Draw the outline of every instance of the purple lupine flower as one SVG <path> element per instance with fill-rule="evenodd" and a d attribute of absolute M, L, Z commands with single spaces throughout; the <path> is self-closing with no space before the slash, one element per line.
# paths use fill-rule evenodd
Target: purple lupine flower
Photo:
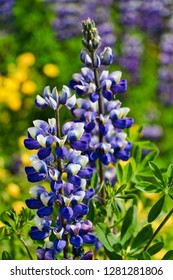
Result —
<path fill-rule="evenodd" d="M 159 97 L 162 103 L 169 106 L 173 104 L 173 27 L 171 30 L 171 27 L 168 34 L 168 32 L 163 34 L 161 38 L 160 45 L 160 66 L 158 72 L 159 82 L 158 91 Z"/>
<path fill-rule="evenodd" d="M 130 75 L 130 79 L 131 83 L 136 84 L 140 79 L 140 62 L 143 49 L 142 46 L 141 38 L 138 36 L 134 35 L 130 35 L 126 34 L 123 39 L 120 57 L 118 59 L 119 65 L 121 65 Z"/>
<path fill-rule="evenodd" d="M 130 0 L 124 1 L 126 0 L 120 0 L 119 3 L 120 19 L 120 23 L 125 27 L 130 29 L 135 27 L 139 25 L 140 23 L 140 10 L 142 2 L 141 0 Z"/>
<path fill-rule="evenodd" d="M 15 0 L 7 0 L 9 1 L 4 0 L 0 0 L 0 23 L 7 22 L 11 16 L 12 14 L 12 10 L 15 3 Z"/>
<path fill-rule="evenodd" d="M 82 68 L 81 73 L 74 74 L 73 79 L 70 83 L 71 88 L 79 95 L 86 95 L 86 99 L 76 101 L 75 97 L 71 96 L 71 91 L 68 87 L 64 86 L 60 95 L 55 87 L 52 92 L 48 86 L 44 90 L 42 96 L 37 96 L 35 104 L 42 109 L 49 107 L 54 111 L 56 117 L 45 121 L 37 120 L 33 122 L 34 126 L 28 129 L 28 138 L 24 141 L 25 147 L 31 150 L 37 150 L 37 153 L 30 156 L 31 165 L 25 168 L 29 182 L 39 182 L 46 179 L 50 184 L 50 190 L 46 189 L 41 185 L 35 186 L 30 190 L 31 198 L 26 200 L 26 203 L 29 208 L 36 210 L 36 226 L 32 226 L 30 233 L 31 238 L 35 240 L 44 240 L 50 238 L 51 242 L 44 241 L 44 248 L 38 247 L 37 252 L 38 259 L 56 259 L 56 255 L 63 251 L 64 255 L 64 259 L 92 259 L 92 251 L 84 253 L 83 244 L 95 244 L 97 239 L 91 231 L 93 230 L 93 224 L 86 218 L 89 211 L 89 200 L 95 195 L 95 190 L 89 187 L 95 166 L 98 159 L 100 164 L 107 167 L 110 163 L 116 163 L 119 159 L 124 160 L 128 160 L 130 156 L 130 151 L 132 147 L 131 143 L 127 141 L 127 135 L 123 130 L 129 128 L 133 123 L 133 119 L 127 117 L 130 108 L 121 107 L 121 102 L 113 99 L 117 93 L 125 93 L 127 86 L 127 81 L 121 79 L 121 72 L 117 71 L 110 73 L 106 70 L 99 73 L 99 68 L 105 65 L 109 65 L 113 62 L 112 50 L 108 47 L 98 54 L 97 51 L 101 43 L 100 37 L 93 21 L 89 19 L 83 22 L 83 43 L 85 50 L 81 52 L 80 56 L 86 67 Z M 76 120 L 66 122 L 61 128 L 60 123 L 60 109 L 64 106 L 71 110 Z M 100 184 L 105 178 L 106 182 L 109 178 L 112 185 L 116 178 L 107 174 L 104 179 L 100 177 Z M 69 243 L 72 248 L 73 258 L 68 255 Z"/>
<path fill-rule="evenodd" d="M 93 18 L 96 24 L 100 34 L 102 37 L 102 43 L 103 47 L 109 46 L 113 46 L 116 40 L 115 36 L 114 31 L 113 25 L 110 19 L 110 8 L 113 0 L 106 0 L 108 1 L 102 0 L 98 1 L 88 0 L 75 0 L 77 1 L 71 0 L 70 1 L 64 0 L 45 0 L 46 4 L 52 5 L 53 10 L 55 10 L 56 17 L 53 23 L 53 27 L 55 31 L 58 40 L 65 40 L 75 36 L 79 36 L 81 33 L 81 27 L 78 23 L 82 21 L 83 19 L 88 17 Z"/>
<path fill-rule="evenodd" d="M 172 2 L 171 0 L 162 0 L 164 1 L 156 0 L 145 0 L 144 2 L 143 0 L 140 9 L 140 16 L 141 20 L 140 24 L 141 28 L 154 38 L 157 38 L 165 28 L 165 24 L 167 20 L 171 14 L 171 10 Z"/>
<path fill-rule="evenodd" d="M 147 125 L 142 129 L 141 134 L 143 139 L 148 139 L 154 141 L 159 140 L 163 135 L 163 128 L 159 125 Z"/>

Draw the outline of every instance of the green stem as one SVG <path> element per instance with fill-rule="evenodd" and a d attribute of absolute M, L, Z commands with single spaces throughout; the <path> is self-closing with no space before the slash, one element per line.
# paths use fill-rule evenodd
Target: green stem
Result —
<path fill-rule="evenodd" d="M 61 137 L 60 128 L 60 119 L 59 114 L 59 110 L 58 108 L 55 112 L 56 123 L 56 127 L 57 131 L 56 134 L 59 139 Z M 61 159 L 57 157 L 57 166 L 60 173 L 62 173 L 62 166 Z"/>
<path fill-rule="evenodd" d="M 33 260 L 32 256 L 25 241 L 20 234 L 21 233 L 16 232 L 16 235 L 20 241 L 21 241 L 25 248 L 27 252 L 30 259 L 31 260 Z"/>
<path fill-rule="evenodd" d="M 103 110 L 102 93 L 102 89 L 100 85 L 99 79 L 99 75 L 98 70 L 94 65 L 95 56 L 95 52 L 91 52 L 92 63 L 92 67 L 94 74 L 95 83 L 98 90 L 99 97 L 98 102 L 99 115 L 98 118 L 99 125 L 101 124 L 100 115 L 103 114 Z M 100 160 L 99 161 L 99 167 L 100 183 L 102 183 L 104 179 L 103 169 L 103 166 Z M 99 130 L 99 142 L 102 143 L 103 141 L 103 136 Z M 101 190 L 100 194 L 102 199 L 104 199 L 104 186 Z"/>
<path fill-rule="evenodd" d="M 152 242 L 155 238 L 156 236 L 160 231 L 171 216 L 173 213 L 173 208 L 167 215 L 161 223 L 153 234 L 151 238 L 145 247 L 143 251 L 145 252 L 145 250 L 146 252 Z"/>
<path fill-rule="evenodd" d="M 56 123 L 56 127 L 57 131 L 56 135 L 59 139 L 61 137 L 60 128 L 60 121 L 59 110 L 58 108 L 55 112 Z M 65 233 L 64 240 L 66 241 L 66 245 L 64 249 L 63 250 L 63 254 L 65 259 L 68 259 L 68 237 Z M 57 167 L 60 173 L 62 174 L 62 169 L 63 171 L 62 164 L 61 158 L 57 157 Z M 65 230 L 66 224 L 66 223 L 65 219 L 62 218 L 61 220 L 62 226 Z M 62 187 L 59 191 L 60 194 L 63 195 L 64 195 L 63 189 Z"/>

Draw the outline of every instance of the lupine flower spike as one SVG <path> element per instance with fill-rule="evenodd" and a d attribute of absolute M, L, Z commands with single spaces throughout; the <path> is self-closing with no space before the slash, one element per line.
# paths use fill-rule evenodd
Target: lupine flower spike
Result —
<path fill-rule="evenodd" d="M 129 128 L 133 123 L 133 119 L 127 117 L 130 108 L 121 107 L 121 102 L 115 99 L 116 94 L 121 94 L 125 92 L 127 87 L 127 81 L 121 78 L 121 71 L 116 71 L 110 74 L 107 69 L 99 73 L 100 67 L 110 65 L 113 61 L 113 57 L 111 48 L 107 47 L 97 54 L 97 50 L 101 45 L 101 40 L 94 22 L 88 18 L 83 24 L 83 44 L 85 49 L 81 51 L 80 57 L 84 65 L 80 73 L 74 74 L 70 83 L 70 87 L 64 85 L 60 93 L 55 87 L 52 91 L 47 85 L 43 91 L 42 96 L 37 95 L 35 102 L 36 106 L 42 109 L 51 108 L 54 112 L 54 116 L 45 121 L 37 119 L 33 123 L 33 127 L 28 128 L 28 136 L 24 141 L 26 149 L 38 151 L 30 156 L 31 166 L 27 166 L 25 169 L 27 175 L 28 181 L 35 184 L 30 190 L 31 198 L 27 199 L 26 203 L 29 208 L 36 210 L 35 226 L 31 228 L 30 235 L 33 240 L 46 240 L 43 247 L 37 247 L 37 259 L 78 259 L 85 260 L 92 259 L 93 255 L 91 250 L 85 252 L 84 248 L 84 244 L 95 244 L 97 240 L 96 236 L 92 232 L 94 228 L 91 221 L 87 217 L 89 210 L 89 201 L 95 194 L 95 190 L 89 186 L 94 172 L 98 168 L 100 177 L 99 183 L 107 181 L 113 185 L 115 181 L 115 164 L 119 159 L 124 160 L 128 160 L 130 156 L 130 152 L 132 144 L 126 140 L 127 135 L 123 130 Z M 65 107 L 72 112 L 74 120 L 66 122 L 60 130 L 60 110 Z M 49 189 L 44 187 L 43 181 L 49 181 Z M 113 164 L 114 168 L 109 172 L 109 164 Z M 81 98 L 75 98 L 78 94 Z M 104 193 L 102 193 L 102 199 L 104 199 Z"/>

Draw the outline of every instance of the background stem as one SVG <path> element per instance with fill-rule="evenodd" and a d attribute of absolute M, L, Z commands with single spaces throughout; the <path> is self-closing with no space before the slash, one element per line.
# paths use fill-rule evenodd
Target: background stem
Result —
<path fill-rule="evenodd" d="M 152 242 L 156 236 L 160 231 L 163 227 L 167 221 L 171 216 L 173 213 L 173 208 L 167 215 L 161 223 L 153 234 L 151 238 L 145 247 L 143 251 L 145 252 L 145 250 L 146 252 Z"/>

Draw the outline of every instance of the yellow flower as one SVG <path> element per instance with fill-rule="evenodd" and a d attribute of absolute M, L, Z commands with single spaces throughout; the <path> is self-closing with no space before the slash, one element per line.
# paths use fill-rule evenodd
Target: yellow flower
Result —
<path fill-rule="evenodd" d="M 27 67 L 32 66 L 35 62 L 35 57 L 32 53 L 28 52 L 27 52 L 25 53 L 24 53 L 19 56 L 18 57 L 17 61 L 19 66 L 22 67 Z"/>
<path fill-rule="evenodd" d="M 54 78 L 58 76 L 59 74 L 59 69 L 56 65 L 52 64 L 47 64 L 43 67 L 43 71 L 45 75 L 51 78 Z"/>
<path fill-rule="evenodd" d="M 11 194 L 9 195 L 15 198 L 19 197 L 20 193 L 20 188 L 17 184 L 13 183 L 11 183 L 7 185 L 7 190 L 8 194 Z"/>
<path fill-rule="evenodd" d="M 20 98 L 19 92 L 12 92 L 10 96 L 10 92 L 9 95 L 7 95 L 6 103 L 11 110 L 16 111 L 20 110 L 21 106 L 22 106 L 22 102 Z"/>
<path fill-rule="evenodd" d="M 5 226 L 0 220 L 0 228 L 4 226 Z"/>
<path fill-rule="evenodd" d="M 29 80 L 28 80 L 24 82 L 21 89 L 24 94 L 31 95 L 36 91 L 36 85 L 33 81 Z"/>
<path fill-rule="evenodd" d="M 22 201 L 16 200 L 18 201 L 13 202 L 12 206 L 14 209 L 17 215 L 21 212 L 22 208 L 26 208 L 26 204 Z"/>

